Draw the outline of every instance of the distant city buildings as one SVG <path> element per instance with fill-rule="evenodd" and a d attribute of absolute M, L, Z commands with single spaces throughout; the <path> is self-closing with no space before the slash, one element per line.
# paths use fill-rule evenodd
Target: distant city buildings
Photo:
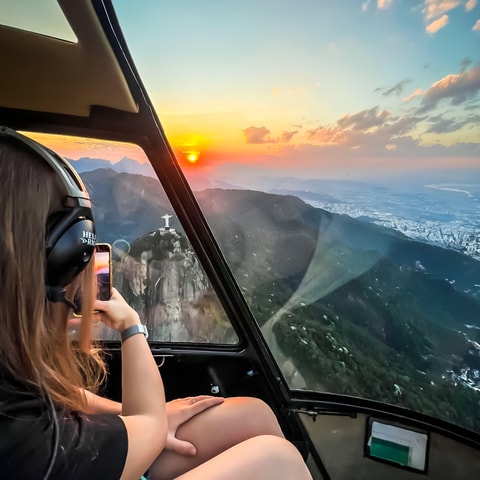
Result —
<path fill-rule="evenodd" d="M 410 238 L 458 251 L 480 260 L 480 230 L 478 218 L 463 217 L 462 221 L 454 220 L 447 222 L 427 218 L 410 219 L 395 213 L 383 211 L 378 207 L 373 210 L 365 206 L 360 206 L 344 202 L 321 202 L 304 200 L 309 204 L 317 208 L 321 208 L 332 213 L 348 215 L 353 218 L 367 218 L 370 222 L 399 231 Z"/>

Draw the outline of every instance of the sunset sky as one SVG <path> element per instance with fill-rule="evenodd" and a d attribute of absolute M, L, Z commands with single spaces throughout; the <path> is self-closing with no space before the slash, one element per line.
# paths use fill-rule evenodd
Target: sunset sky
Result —
<path fill-rule="evenodd" d="M 342 177 L 414 169 L 469 167 L 480 169 L 480 0 L 239 0 L 113 0 L 131 52 L 170 141 L 181 162 L 194 170 L 227 173 L 248 171 L 267 172 L 272 168 L 289 175 Z M 80 141 L 61 153 L 71 158 L 99 155 Z M 122 150 L 112 147 L 104 151 L 105 158 L 120 160 L 123 155 L 140 159 L 134 149 Z"/>
<path fill-rule="evenodd" d="M 279 0 L 219 0 L 131 1 L 117 0 L 114 4 L 136 63 L 172 144 L 181 157 L 194 150 L 201 154 L 197 165 L 217 169 L 226 162 L 232 172 L 232 163 L 249 164 L 268 169 L 272 166 L 290 173 L 302 168 L 305 172 L 331 171 L 333 175 L 373 169 L 480 166 L 480 6 L 476 0 L 369 0 L 365 1 Z"/>

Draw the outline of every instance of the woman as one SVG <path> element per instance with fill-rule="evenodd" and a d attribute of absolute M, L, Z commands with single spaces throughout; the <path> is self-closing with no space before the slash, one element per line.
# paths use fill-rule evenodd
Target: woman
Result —
<path fill-rule="evenodd" d="M 166 402 L 161 377 L 151 353 L 138 316 L 114 288 L 110 301 L 94 300 L 92 257 L 95 233 L 88 195 L 78 176 L 65 161 L 49 150 L 3 126 L 0 130 L 0 283 L 3 289 L 0 307 L 0 478 L 99 479 L 137 479 L 148 470 L 151 479 L 284 479 L 307 480 L 311 477 L 298 451 L 285 439 L 271 410 L 260 400 L 248 398 L 226 399 L 202 396 Z M 93 310 L 101 311 L 99 319 L 122 334 L 122 403 L 117 403 L 94 394 L 105 375 L 105 368 L 99 352 L 92 348 L 89 337 Z M 84 292 L 82 324 L 78 346 L 68 339 L 67 326 L 73 295 L 81 283 Z"/>

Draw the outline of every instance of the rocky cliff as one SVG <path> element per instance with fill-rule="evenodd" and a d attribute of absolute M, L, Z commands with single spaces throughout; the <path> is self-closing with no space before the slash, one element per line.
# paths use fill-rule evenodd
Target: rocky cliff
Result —
<path fill-rule="evenodd" d="M 128 301 L 140 314 L 142 322 L 147 324 L 152 340 L 174 342 L 200 342 L 231 343 L 236 341 L 235 335 L 217 298 L 195 254 L 182 234 L 172 229 L 161 228 L 138 239 L 131 244 L 129 252 L 115 251 L 116 257 L 114 261 L 114 283 Z"/>

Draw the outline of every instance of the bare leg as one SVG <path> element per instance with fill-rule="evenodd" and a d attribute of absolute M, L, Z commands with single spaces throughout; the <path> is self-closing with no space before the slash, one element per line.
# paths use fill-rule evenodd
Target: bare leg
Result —
<path fill-rule="evenodd" d="M 300 454 L 292 444 L 280 437 L 266 435 L 252 438 L 234 446 L 192 470 L 176 478 L 176 480 L 262 480 L 268 479 L 283 480 L 313 480 Z"/>
<path fill-rule="evenodd" d="M 266 435 L 284 438 L 276 418 L 268 405 L 259 399 L 244 397 L 227 398 L 223 404 L 211 408 L 194 417 L 179 428 L 177 432 L 177 438 L 189 441 L 195 445 L 197 453 L 194 457 L 182 456 L 172 451 L 163 451 L 150 469 L 152 480 L 165 480 L 174 478 L 194 468 L 233 446 L 259 435 Z"/>

